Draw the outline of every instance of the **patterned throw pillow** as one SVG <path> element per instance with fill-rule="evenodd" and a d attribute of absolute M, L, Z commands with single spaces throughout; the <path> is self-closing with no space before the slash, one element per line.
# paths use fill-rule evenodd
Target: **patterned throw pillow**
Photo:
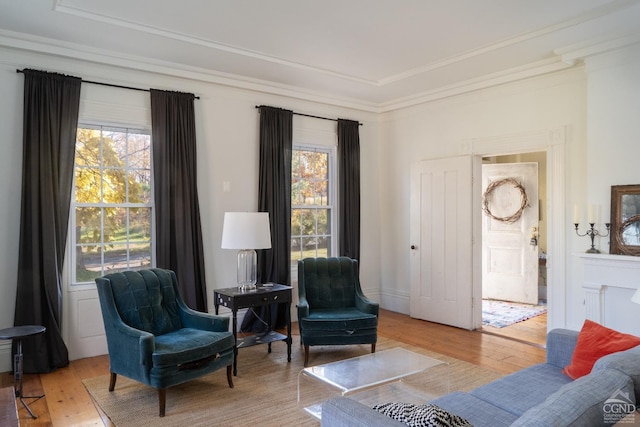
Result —
<path fill-rule="evenodd" d="M 411 427 L 472 427 L 471 423 L 462 417 L 452 414 L 437 406 L 432 404 L 418 405 L 406 403 L 385 403 L 376 405 L 372 408 L 383 414 L 406 424 Z"/>

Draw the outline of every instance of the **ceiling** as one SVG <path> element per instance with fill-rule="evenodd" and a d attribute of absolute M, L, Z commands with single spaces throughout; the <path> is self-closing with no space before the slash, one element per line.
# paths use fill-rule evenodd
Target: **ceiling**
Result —
<path fill-rule="evenodd" d="M 261 0 L 0 0 L 0 44 L 147 70 L 156 69 L 170 74 L 310 98 L 377 111 L 382 111 L 573 66 L 587 55 L 640 41 L 640 0 Z"/>

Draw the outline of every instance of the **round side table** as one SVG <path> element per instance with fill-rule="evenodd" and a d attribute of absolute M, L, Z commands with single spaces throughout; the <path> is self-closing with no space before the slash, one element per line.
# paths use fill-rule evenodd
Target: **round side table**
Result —
<path fill-rule="evenodd" d="M 37 418 L 28 406 L 23 399 L 28 398 L 40 399 L 45 395 L 35 396 L 23 396 L 22 388 L 23 370 L 23 364 L 22 341 L 23 338 L 43 333 L 46 331 L 46 327 L 37 325 L 25 325 L 23 326 L 16 326 L 0 330 L 0 339 L 4 340 L 8 340 L 12 339 L 16 341 L 16 346 L 17 350 L 14 356 L 14 382 L 15 394 L 19 399 L 22 404 L 33 419 Z"/>

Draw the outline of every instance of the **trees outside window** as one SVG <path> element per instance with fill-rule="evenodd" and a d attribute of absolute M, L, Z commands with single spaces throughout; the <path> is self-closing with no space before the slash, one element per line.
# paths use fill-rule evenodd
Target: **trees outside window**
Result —
<path fill-rule="evenodd" d="M 291 259 L 292 265 L 296 265 L 298 260 L 308 257 L 327 257 L 333 255 L 332 242 L 334 234 L 333 229 L 334 198 L 332 150 L 307 147 L 294 147 L 292 158 L 292 187 L 291 244 Z"/>
<path fill-rule="evenodd" d="M 95 278 L 109 273 L 131 269 L 147 268 L 153 266 L 152 235 L 153 215 L 151 161 L 151 137 L 148 131 L 98 126 L 82 126 L 77 130 L 74 193 L 71 219 L 73 226 L 74 255 L 72 283 L 92 282 Z"/>

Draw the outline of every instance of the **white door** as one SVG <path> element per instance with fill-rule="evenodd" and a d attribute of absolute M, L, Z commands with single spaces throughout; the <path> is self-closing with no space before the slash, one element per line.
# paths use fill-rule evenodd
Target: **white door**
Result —
<path fill-rule="evenodd" d="M 468 329 L 474 329 L 473 302 L 474 267 L 472 242 L 473 230 L 473 195 L 472 174 L 473 158 L 469 156 L 443 159 L 422 161 L 412 166 L 411 174 L 411 216 L 410 220 L 411 250 L 410 268 L 411 272 L 410 315 L 416 318 Z"/>
<path fill-rule="evenodd" d="M 534 304 L 538 304 L 538 249 L 537 245 L 538 215 L 538 163 L 515 163 L 513 164 L 487 164 L 482 166 L 483 213 L 482 220 L 482 243 L 483 247 L 482 288 L 483 298 Z"/>

